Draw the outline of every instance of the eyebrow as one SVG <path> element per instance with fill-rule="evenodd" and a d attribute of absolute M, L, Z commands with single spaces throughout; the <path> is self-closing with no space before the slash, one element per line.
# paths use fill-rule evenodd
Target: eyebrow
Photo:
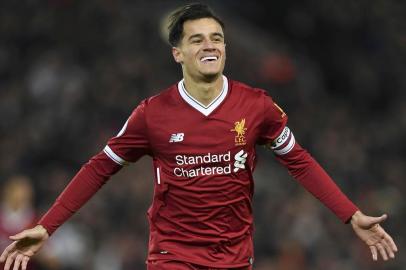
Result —
<path fill-rule="evenodd" d="M 223 38 L 224 38 L 224 35 L 223 34 L 219 32 L 214 32 L 216 33 L 211 33 L 210 36 L 217 36 Z M 190 40 L 197 37 L 201 37 L 204 35 L 199 33 L 197 34 L 192 35 L 187 39 Z"/>

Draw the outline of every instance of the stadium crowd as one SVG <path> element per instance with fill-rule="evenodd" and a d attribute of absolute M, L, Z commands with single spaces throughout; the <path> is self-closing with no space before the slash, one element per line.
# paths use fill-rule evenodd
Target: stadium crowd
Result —
<path fill-rule="evenodd" d="M 353 233 L 349 225 L 344 225 L 290 177 L 285 169 L 274 161 L 272 152 L 258 148 L 260 159 L 256 172 L 256 192 L 254 206 L 256 225 L 256 270 L 404 269 L 406 256 L 401 255 L 406 239 L 401 233 L 406 225 L 406 208 L 403 194 L 406 190 L 406 143 L 406 62 L 405 3 L 390 1 L 366 1 L 338 2 L 333 0 L 259 4 L 254 1 L 207 1 L 226 21 L 227 60 L 225 76 L 266 89 L 289 115 L 289 125 L 299 142 L 312 153 L 349 197 L 366 213 L 371 215 L 390 214 L 384 227 L 392 234 L 400 249 L 399 257 L 388 263 L 373 263 L 368 249 Z M 169 45 L 164 41 L 164 18 L 167 12 L 185 1 L 83 1 L 61 0 L 37 1 L 0 1 L 0 188 L 0 250 L 8 244 L 7 236 L 33 224 L 50 206 L 71 178 L 92 155 L 102 150 L 108 138 L 117 133 L 134 107 L 143 99 L 181 79 L 181 71 L 172 58 Z M 32 264 L 31 269 L 52 269 L 75 270 L 82 269 L 111 270 L 144 269 L 148 235 L 146 212 L 152 197 L 152 169 L 149 158 L 145 158 L 121 171 L 77 214 L 66 224 L 58 230 Z"/>

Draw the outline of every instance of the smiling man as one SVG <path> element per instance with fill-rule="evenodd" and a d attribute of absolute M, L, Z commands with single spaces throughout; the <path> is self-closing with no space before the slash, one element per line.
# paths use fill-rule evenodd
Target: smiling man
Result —
<path fill-rule="evenodd" d="M 5 262 L 6 270 L 14 263 L 14 270 L 20 268 L 25 269 L 29 258 L 35 254 L 50 235 L 93 196 L 107 180 L 124 166 L 146 155 L 152 156 L 155 176 L 153 202 L 148 212 L 150 227 L 150 237 L 147 264 L 148 270 L 237 269 L 251 269 L 254 261 L 252 200 L 253 194 L 253 173 L 257 159 L 255 145 L 264 145 L 274 152 L 276 157 L 289 171 L 292 176 L 345 223 L 350 222 L 356 234 L 369 246 L 374 260 L 380 255 L 385 261 L 397 251 L 395 243 L 379 224 L 386 219 L 386 215 L 379 217 L 366 216 L 345 196 L 321 167 L 297 142 L 292 132 L 287 126 L 287 116 L 265 91 L 229 79 L 223 75 L 226 56 L 225 47 L 224 24 L 207 6 L 200 4 L 190 4 L 172 13 L 169 37 L 174 60 L 182 66 L 183 79 L 156 96 L 146 99 L 133 111 L 121 131 L 109 140 L 103 151 L 84 165 L 37 226 L 11 237 L 15 241 L 6 248 L 0 259 Z"/>

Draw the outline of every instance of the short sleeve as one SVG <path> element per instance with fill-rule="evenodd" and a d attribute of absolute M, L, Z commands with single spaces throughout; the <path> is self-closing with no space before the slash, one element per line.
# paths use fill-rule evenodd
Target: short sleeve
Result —
<path fill-rule="evenodd" d="M 144 100 L 132 113 L 118 134 L 114 137 L 110 139 L 104 149 L 104 153 L 112 160 L 120 165 L 126 165 L 131 162 L 136 162 L 140 158 L 150 152 L 150 146 L 147 133 L 146 114 L 145 116 L 146 104 Z"/>
<path fill-rule="evenodd" d="M 283 131 L 287 123 L 288 118 L 286 114 L 272 99 L 269 95 L 264 92 L 263 99 L 263 120 L 260 131 L 259 137 L 258 144 L 269 144 L 273 142 Z"/>

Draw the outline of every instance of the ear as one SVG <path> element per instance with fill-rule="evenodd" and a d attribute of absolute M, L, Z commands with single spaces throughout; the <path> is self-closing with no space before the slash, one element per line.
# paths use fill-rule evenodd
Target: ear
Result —
<path fill-rule="evenodd" d="M 176 62 L 181 64 L 183 63 L 183 59 L 182 54 L 179 48 L 177 47 L 172 47 L 172 52 L 174 59 Z"/>

